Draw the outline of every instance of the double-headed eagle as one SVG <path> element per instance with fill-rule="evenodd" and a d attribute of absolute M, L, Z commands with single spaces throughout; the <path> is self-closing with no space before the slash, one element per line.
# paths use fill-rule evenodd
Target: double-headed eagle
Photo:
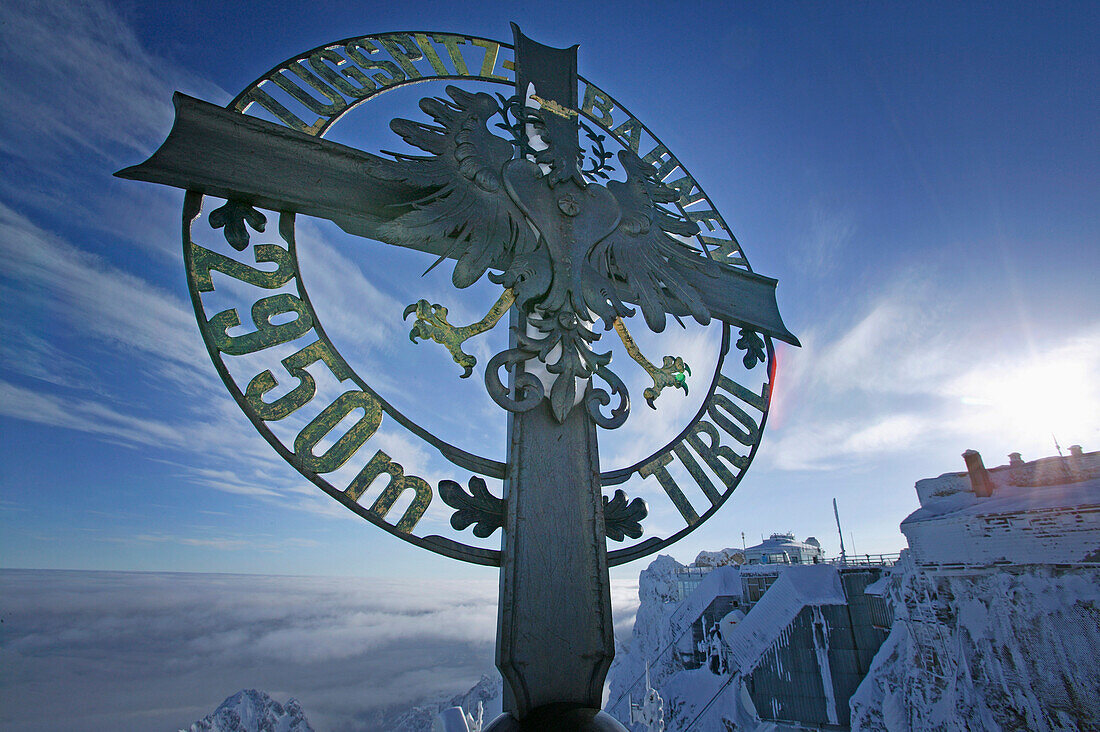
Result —
<path fill-rule="evenodd" d="M 504 291 L 485 318 L 472 325 L 458 328 L 447 322 L 447 308 L 421 300 L 404 311 L 417 316 L 410 335 L 443 343 L 468 377 L 477 360 L 460 348 L 464 340 L 493 328 L 513 304 L 523 316 L 511 348 L 493 357 L 485 373 L 489 392 L 497 402 L 511 409 L 528 409 L 542 400 L 545 389 L 529 374 L 518 374 L 512 394 L 499 383 L 498 371 L 538 358 L 555 377 L 549 395 L 554 416 L 562 422 L 576 400 L 577 380 L 600 376 L 626 401 L 623 383 L 607 367 L 611 353 L 596 353 L 591 346 L 600 337 L 593 324 L 616 330 L 632 356 L 655 381 L 643 394 L 650 405 L 666 385 L 686 389 L 683 359 L 666 355 L 660 368 L 641 355 L 622 322 L 639 310 L 650 330 L 663 331 L 667 316 L 692 318 L 705 326 L 713 317 L 739 327 L 748 366 L 760 358 L 760 333 L 797 345 L 799 341 L 784 327 L 775 302 L 775 280 L 720 263 L 688 243 L 699 227 L 666 206 L 678 200 L 679 192 L 661 183 L 654 168 L 627 148 L 617 154 L 626 181 L 609 180 L 601 137 L 588 133 L 600 145 L 596 160 L 588 165 L 577 135 L 577 111 L 536 97 L 506 99 L 447 86 L 447 98 L 426 97 L 419 104 L 434 124 L 395 118 L 390 128 L 425 155 L 374 155 L 176 94 L 177 120 L 167 141 L 147 162 L 121 172 L 120 176 L 164 183 L 230 199 L 244 218 L 253 206 L 325 217 L 350 233 L 427 252 L 455 261 L 451 282 L 462 289 L 486 276 Z M 494 118 L 513 138 L 505 139 L 489 129 Z"/>

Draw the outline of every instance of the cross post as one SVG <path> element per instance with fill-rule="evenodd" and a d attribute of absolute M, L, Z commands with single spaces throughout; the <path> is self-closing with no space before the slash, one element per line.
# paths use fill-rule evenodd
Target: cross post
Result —
<path fill-rule="evenodd" d="M 564 422 L 557 421 L 546 398 L 535 409 L 509 415 L 509 441 L 505 487 L 506 513 L 502 546 L 496 662 L 505 680 L 505 713 L 487 729 L 623 729 L 600 709 L 605 676 L 615 653 L 596 428 L 586 409 L 572 408 Z M 572 111 L 577 108 L 577 47 L 554 49 L 530 40 L 514 25 L 517 96 L 526 99 L 530 92 Z M 523 316 L 513 309 L 512 326 L 526 328 Z M 574 221 L 563 216 L 564 226 Z M 582 231 L 565 233 L 581 237 Z M 575 116 L 573 139 L 577 136 Z"/>

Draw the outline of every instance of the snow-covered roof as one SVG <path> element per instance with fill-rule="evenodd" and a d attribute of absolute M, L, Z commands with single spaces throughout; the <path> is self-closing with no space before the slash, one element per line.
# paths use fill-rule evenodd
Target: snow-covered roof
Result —
<path fill-rule="evenodd" d="M 736 627 L 731 637 L 724 639 L 731 651 L 732 665 L 744 674 L 751 673 L 759 663 L 764 653 L 778 641 L 804 606 L 845 604 L 846 600 L 837 569 L 829 565 L 788 566 L 760 600 Z"/>
<path fill-rule="evenodd" d="M 968 496 L 970 503 L 977 499 L 987 503 L 991 497 L 1030 495 L 1044 497 L 1055 502 L 1059 500 L 1058 493 L 1045 490 L 1059 486 L 1074 485 L 1094 479 L 1100 479 L 1100 452 L 1081 453 L 1068 457 L 1056 456 L 1025 462 L 988 468 L 987 472 L 993 487 L 993 496 L 979 499 L 973 492 L 970 476 L 966 471 L 945 473 L 937 477 L 916 481 L 915 488 L 922 508 L 932 509 L 931 513 L 938 514 L 965 504 Z M 912 519 L 920 514 L 923 518 L 929 514 L 918 511 L 905 520 Z"/>
<path fill-rule="evenodd" d="M 715 568 L 707 573 L 699 584 L 681 603 L 676 612 L 677 617 L 693 620 L 701 615 L 714 598 L 720 596 L 731 596 L 740 597 L 741 593 L 740 571 L 738 566 L 728 565 Z"/>
<path fill-rule="evenodd" d="M 1068 508 L 1100 504 L 1100 477 L 1074 483 L 1033 486 L 1010 485 L 1006 479 L 1002 482 L 994 475 L 995 488 L 992 497 L 979 497 L 968 491 L 958 491 L 939 496 L 937 500 L 929 501 L 902 521 L 902 526 L 919 522 L 939 519 L 948 515 L 959 516 L 969 515 L 974 516 L 1055 508 Z M 940 481 L 944 476 L 929 480 Z"/>
<path fill-rule="evenodd" d="M 992 495 L 978 496 L 971 489 L 968 473 L 950 473 L 916 483 L 921 506 L 900 524 L 917 564 L 949 571 L 1007 565 L 1054 564 L 1100 564 L 1100 453 L 1083 454 L 1079 450 L 1069 458 L 1048 458 L 1026 463 L 1013 456 L 1014 464 L 987 470 Z"/>
<path fill-rule="evenodd" d="M 879 596 L 885 595 L 891 576 L 889 572 L 885 572 L 877 580 L 868 585 L 864 589 L 864 594 L 868 595 Z"/>

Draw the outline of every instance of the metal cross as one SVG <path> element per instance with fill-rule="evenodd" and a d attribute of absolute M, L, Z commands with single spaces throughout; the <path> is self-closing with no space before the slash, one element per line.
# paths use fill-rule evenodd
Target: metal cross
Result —
<path fill-rule="evenodd" d="M 435 154 L 436 159 L 401 155 L 389 160 L 178 95 L 176 124 L 162 147 L 146 162 L 119 175 L 223 197 L 247 212 L 251 206 L 327 217 L 348 231 L 455 260 L 454 283 L 466 287 L 492 268 L 506 292 L 478 328 L 455 329 L 424 300 L 408 309 L 418 314 L 413 333 L 443 342 L 469 374 L 473 361 L 459 347 L 465 331 L 482 332 L 510 311 L 512 346 L 489 362 L 486 380 L 492 398 L 510 411 L 496 662 L 506 681 L 505 714 L 487 729 L 624 729 L 600 710 L 604 681 L 615 651 L 596 428 L 621 425 L 628 407 L 623 384 L 606 367 L 609 356 L 594 353 L 588 345 L 600 337 L 587 328 L 593 312 L 619 333 L 632 356 L 645 366 L 621 321 L 639 304 L 651 329 L 662 330 L 666 313 L 708 322 L 711 316 L 797 344 L 781 322 L 774 300 L 775 281 L 684 253 L 670 234 L 691 234 L 691 225 L 655 205 L 674 200 L 630 150 L 620 154 L 627 183 L 588 184 L 578 164 L 577 47 L 556 50 L 527 39 L 514 24 L 516 92 L 512 106 L 520 156 L 498 137 L 472 138 L 499 109 L 492 97 L 447 89 L 453 101 L 425 99 L 420 106 L 440 123 L 438 128 L 398 119 L 391 126 L 408 141 Z M 597 412 L 609 395 L 587 388 L 584 408 L 575 408 L 577 385 L 595 374 L 609 382 L 621 401 L 610 418 Z M 667 356 L 664 368 L 648 367 L 656 387 L 645 394 L 650 403 L 663 386 L 676 385 L 684 364 Z M 523 366 L 537 359 L 555 376 L 548 394 Z M 560 344 L 559 361 L 546 363 L 552 344 Z M 502 365 L 511 373 L 507 388 L 496 375 Z M 446 145 L 452 169 L 439 173 Z M 527 111 L 530 99 L 539 105 L 538 115 Z M 598 271 L 592 261 L 604 261 L 608 271 Z M 535 147 L 533 123 L 544 146 Z M 473 152 L 453 154 L 463 144 Z"/>

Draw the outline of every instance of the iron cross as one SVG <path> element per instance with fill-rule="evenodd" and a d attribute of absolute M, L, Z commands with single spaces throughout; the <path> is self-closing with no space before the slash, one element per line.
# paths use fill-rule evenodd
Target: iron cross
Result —
<path fill-rule="evenodd" d="M 698 227 L 662 205 L 676 200 L 676 193 L 659 182 L 655 170 L 628 149 L 617 156 L 627 180 L 608 180 L 608 154 L 586 168 L 579 139 L 577 48 L 554 49 L 527 39 L 514 24 L 516 93 L 509 101 L 448 86 L 448 98 L 426 98 L 419 106 L 436 124 L 394 119 L 392 130 L 429 155 L 380 157 L 176 94 L 177 118 L 168 139 L 149 160 L 118 175 L 226 198 L 242 218 L 253 206 L 325 217 L 352 233 L 420 250 L 455 262 L 452 281 L 464 288 L 487 274 L 504 292 L 482 322 L 459 329 L 446 321 L 446 309 L 421 300 L 405 311 L 416 316 L 411 335 L 443 343 L 468 377 L 476 360 L 461 349 L 461 341 L 490 328 L 510 312 L 511 346 L 491 359 L 484 374 L 489 395 L 510 412 L 496 662 L 506 681 L 505 714 L 488 729 L 623 729 L 600 710 L 604 682 L 614 648 L 596 427 L 617 428 L 630 409 L 625 386 L 609 367 L 610 355 L 594 352 L 598 320 L 617 334 L 655 383 L 644 395 L 651 406 L 664 387 L 684 387 L 684 361 L 667 355 L 659 368 L 640 355 L 622 320 L 640 310 L 649 328 L 662 331 L 667 315 L 691 317 L 704 324 L 714 317 L 743 329 L 798 344 L 782 323 L 775 302 L 775 281 L 710 259 L 684 242 Z M 491 133 L 486 124 L 499 114 L 514 137 L 510 142 Z M 609 416 L 599 411 L 612 397 L 590 381 L 600 377 L 620 400 Z M 500 367 L 510 372 L 507 385 L 499 377 Z"/>

